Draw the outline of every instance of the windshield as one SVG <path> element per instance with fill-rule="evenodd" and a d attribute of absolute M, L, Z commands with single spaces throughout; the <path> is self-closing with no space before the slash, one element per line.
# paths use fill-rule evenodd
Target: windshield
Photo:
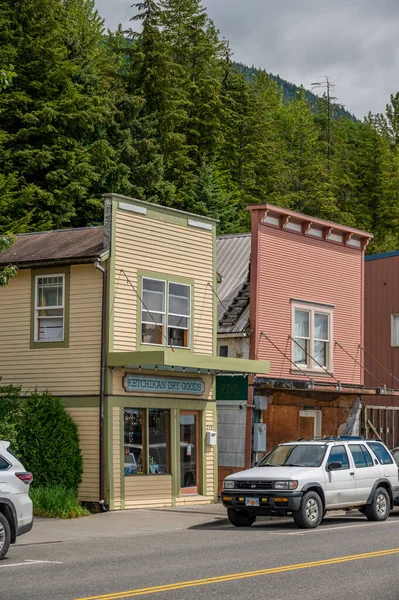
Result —
<path fill-rule="evenodd" d="M 257 467 L 270 466 L 290 466 L 313 467 L 319 467 L 323 460 L 326 449 L 326 445 L 308 444 L 291 444 L 278 446 L 267 455 L 258 463 Z"/>

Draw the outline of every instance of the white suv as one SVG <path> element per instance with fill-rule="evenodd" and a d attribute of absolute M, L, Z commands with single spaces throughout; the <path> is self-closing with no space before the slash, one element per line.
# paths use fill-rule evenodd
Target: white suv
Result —
<path fill-rule="evenodd" d="M 33 512 L 32 503 L 29 497 L 29 487 L 32 480 L 32 474 L 25 471 L 24 467 L 11 451 L 9 442 L 4 441 L 0 441 L 0 560 L 4 558 L 11 543 L 16 542 L 16 537 L 28 532 L 32 528 L 33 522 Z"/>
<path fill-rule="evenodd" d="M 236 526 L 251 526 L 257 515 L 274 515 L 281 516 L 292 515 L 297 526 L 303 528 L 313 528 L 318 526 L 327 510 L 358 508 L 369 520 L 378 521 L 386 520 L 392 507 L 399 495 L 398 467 L 386 447 L 378 441 L 346 436 L 308 441 L 299 441 L 280 444 L 262 459 L 255 468 L 232 474 L 224 480 L 222 502 L 227 509 L 229 521 Z"/>

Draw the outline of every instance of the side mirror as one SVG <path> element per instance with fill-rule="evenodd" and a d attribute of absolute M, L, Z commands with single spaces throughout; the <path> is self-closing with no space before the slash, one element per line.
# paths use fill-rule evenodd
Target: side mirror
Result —
<path fill-rule="evenodd" d="M 334 462 L 329 463 L 327 467 L 328 472 L 329 471 L 338 470 L 342 468 L 342 463 L 338 461 L 332 461 Z"/>

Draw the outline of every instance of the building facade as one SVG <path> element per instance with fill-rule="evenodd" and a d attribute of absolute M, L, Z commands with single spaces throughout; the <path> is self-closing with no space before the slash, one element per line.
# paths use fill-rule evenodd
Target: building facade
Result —
<path fill-rule="evenodd" d="M 366 386 L 378 386 L 382 392 L 378 396 L 366 398 L 364 402 L 363 427 L 368 436 L 382 439 L 391 448 L 399 445 L 399 397 L 395 391 L 399 388 L 399 251 L 367 256 L 365 260 L 365 333 L 364 346 L 365 382 Z"/>
<path fill-rule="evenodd" d="M 215 381 L 216 373 L 268 372 L 268 364 L 216 356 L 216 314 L 215 221 L 120 196 L 108 195 L 105 199 L 104 227 L 21 235 L 10 250 L 0 255 L 1 264 L 16 263 L 20 271 L 0 293 L 0 370 L 4 383 L 20 384 L 28 394 L 31 389 L 47 390 L 61 397 L 66 408 L 78 425 L 84 466 L 83 479 L 79 492 L 80 500 L 108 505 L 112 509 L 170 506 L 179 504 L 213 502 L 217 494 L 217 435 Z"/>
<path fill-rule="evenodd" d="M 260 453 L 288 440 L 359 432 L 361 400 L 367 394 L 377 395 L 376 389 L 368 390 L 364 388 L 364 371 L 361 353 L 364 335 L 364 251 L 372 236 L 368 233 L 269 205 L 249 206 L 252 216 L 251 234 L 220 236 L 218 240 L 217 268 L 219 276 L 218 351 L 227 346 L 227 355 L 234 355 L 239 344 L 245 345 L 252 360 L 270 359 L 271 368 L 269 376 L 257 375 L 249 380 L 245 417 L 239 406 L 243 399 L 241 395 L 235 402 L 233 386 L 230 405 L 225 397 L 218 404 L 229 416 L 222 415 L 224 421 L 231 420 L 226 429 L 226 436 L 234 422 L 235 434 L 244 436 L 239 464 L 235 453 L 221 454 L 223 438 L 219 445 L 219 480 L 233 471 L 249 466 L 258 459 Z M 224 428 L 221 422 L 219 428 L 221 439 Z M 231 439 L 223 443 L 230 449 Z"/>

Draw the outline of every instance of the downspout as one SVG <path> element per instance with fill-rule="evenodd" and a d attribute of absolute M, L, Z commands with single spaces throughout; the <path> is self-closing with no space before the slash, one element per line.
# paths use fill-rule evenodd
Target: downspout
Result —
<path fill-rule="evenodd" d="M 94 264 L 95 268 L 102 272 L 103 277 L 102 282 L 102 310 L 101 333 L 101 355 L 100 378 L 100 408 L 99 431 L 99 456 L 100 460 L 99 481 L 99 493 L 100 499 L 99 504 L 101 512 L 107 512 L 108 508 L 105 503 L 105 438 L 104 434 L 105 428 L 105 384 L 106 362 L 106 328 L 107 306 L 107 271 L 100 264 L 100 259 L 97 259 Z"/>

